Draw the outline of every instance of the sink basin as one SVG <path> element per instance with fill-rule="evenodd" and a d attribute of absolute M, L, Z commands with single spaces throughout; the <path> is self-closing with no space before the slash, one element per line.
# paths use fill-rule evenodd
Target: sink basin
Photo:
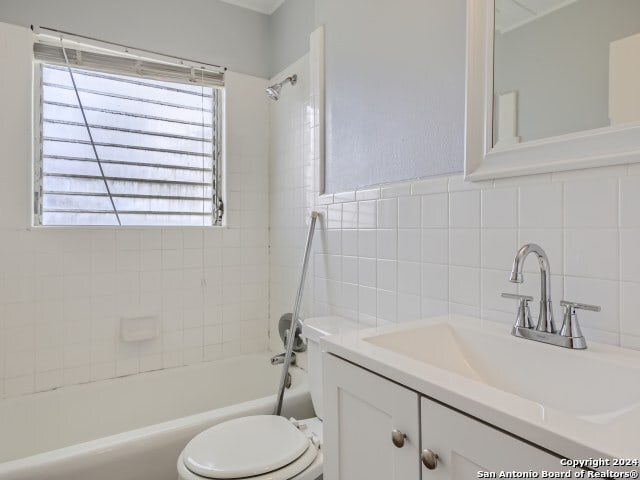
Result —
<path fill-rule="evenodd" d="M 543 344 L 529 340 L 512 337 L 508 326 L 502 325 L 486 328 L 475 322 L 462 322 L 443 322 L 361 338 L 366 342 L 445 371 L 536 403 L 545 408 L 555 409 L 594 423 L 610 423 L 626 413 L 640 408 L 640 362 L 625 360 L 624 355 L 611 353 L 607 349 L 618 352 L 623 350 L 601 345 L 591 346 L 586 350 L 571 350 Z"/>

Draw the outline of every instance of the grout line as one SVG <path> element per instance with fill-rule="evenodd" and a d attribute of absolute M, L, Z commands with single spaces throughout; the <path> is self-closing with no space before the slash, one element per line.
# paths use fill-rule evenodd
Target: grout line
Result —
<path fill-rule="evenodd" d="M 622 267 L 621 228 L 621 206 L 622 182 L 620 176 L 617 180 L 616 211 L 618 219 L 618 227 L 616 230 L 616 246 L 617 250 L 616 254 L 617 270 L 617 278 L 616 287 L 617 291 L 618 311 L 617 325 L 618 327 L 618 344 L 622 344 L 622 316 L 623 314 L 621 288 Z M 629 169 L 627 166 L 627 173 Z"/>

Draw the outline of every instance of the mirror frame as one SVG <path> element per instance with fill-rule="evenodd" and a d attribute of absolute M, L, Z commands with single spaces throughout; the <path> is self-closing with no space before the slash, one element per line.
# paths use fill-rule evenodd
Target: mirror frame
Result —
<path fill-rule="evenodd" d="M 466 82 L 465 143 L 465 165 L 464 176 L 466 181 L 482 181 L 519 176 L 634 163 L 640 162 L 640 122 L 588 130 L 525 142 L 496 150 L 493 146 L 493 106 L 494 102 L 493 81 L 495 0 L 467 0 Z"/>

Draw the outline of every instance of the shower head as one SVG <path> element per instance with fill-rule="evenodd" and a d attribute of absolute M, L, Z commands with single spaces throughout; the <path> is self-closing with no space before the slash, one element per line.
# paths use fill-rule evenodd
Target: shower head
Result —
<path fill-rule="evenodd" d="M 288 82 L 293 86 L 297 83 L 297 75 L 293 75 L 288 77 L 281 82 L 268 87 L 265 91 L 268 97 L 275 101 L 279 100 L 281 91 L 284 84 Z"/>
<path fill-rule="evenodd" d="M 266 93 L 268 97 L 275 101 L 277 101 L 279 98 L 282 87 L 282 83 L 280 83 L 269 87 L 266 89 Z"/>

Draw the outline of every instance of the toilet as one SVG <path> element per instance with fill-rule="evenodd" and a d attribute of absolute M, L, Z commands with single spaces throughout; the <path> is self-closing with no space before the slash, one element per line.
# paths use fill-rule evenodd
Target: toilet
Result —
<path fill-rule="evenodd" d="M 303 323 L 302 334 L 308 341 L 308 376 L 313 406 L 317 417 L 300 420 L 289 419 L 273 415 L 262 415 L 242 417 L 223 422 L 200 433 L 189 442 L 177 460 L 178 480 L 316 480 L 322 477 L 323 456 L 322 451 L 322 369 L 319 339 L 323 336 L 347 332 L 359 328 L 357 324 L 336 316 L 310 318 Z"/>

